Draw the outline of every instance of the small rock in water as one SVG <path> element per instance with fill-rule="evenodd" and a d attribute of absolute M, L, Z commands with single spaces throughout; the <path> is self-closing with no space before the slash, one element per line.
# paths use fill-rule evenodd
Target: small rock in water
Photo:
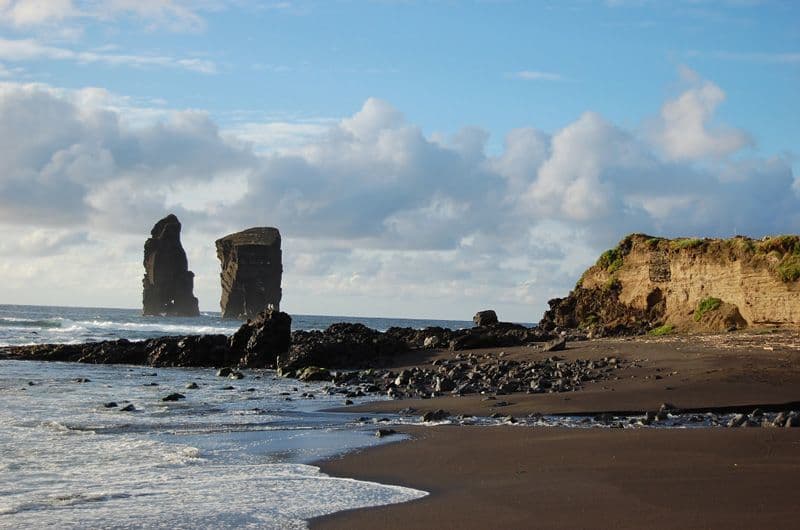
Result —
<path fill-rule="evenodd" d="M 115 402 L 106 402 L 108 403 L 104 403 L 103 406 L 105 408 L 114 408 L 118 406 L 119 405 Z"/>
<path fill-rule="evenodd" d="M 186 384 L 185 388 L 188 389 L 198 389 L 199 387 L 197 383 L 195 382 L 191 382 L 187 384 Z"/>
<path fill-rule="evenodd" d="M 86 383 L 91 382 L 91 380 L 87 378 L 79 377 L 81 378 L 74 378 L 72 381 L 75 383 Z"/>
<path fill-rule="evenodd" d="M 239 380 L 244 378 L 244 374 L 238 371 L 233 371 L 227 376 L 231 379 L 234 379 Z"/>
<path fill-rule="evenodd" d="M 161 401 L 166 402 L 170 402 L 179 401 L 177 400 L 185 399 L 185 395 L 178 393 L 172 393 L 162 398 Z"/>
<path fill-rule="evenodd" d="M 219 377 L 226 377 L 230 376 L 232 372 L 233 372 L 231 368 L 227 367 L 223 367 L 218 370 L 216 375 Z"/>
<path fill-rule="evenodd" d="M 394 429 L 390 429 L 382 428 L 376 431 L 375 436 L 381 438 L 379 437 L 383 437 L 393 435 L 398 433 Z"/>
<path fill-rule="evenodd" d="M 236 388 L 234 387 L 229 385 L 224 387 L 220 388 L 223 390 L 233 390 Z"/>
<path fill-rule="evenodd" d="M 445 419 L 449 417 L 450 413 L 439 408 L 438 410 L 430 412 L 425 413 L 422 417 L 422 422 L 440 421 Z"/>
<path fill-rule="evenodd" d="M 119 410 L 123 411 L 128 412 L 137 410 L 133 404 L 129 404 Z"/>
<path fill-rule="evenodd" d="M 344 405 L 353 405 L 353 401 L 349 399 L 347 399 L 344 401 Z"/>

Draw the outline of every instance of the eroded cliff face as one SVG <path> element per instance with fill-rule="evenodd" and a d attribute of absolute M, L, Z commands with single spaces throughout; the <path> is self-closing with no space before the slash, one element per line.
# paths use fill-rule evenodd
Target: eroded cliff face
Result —
<path fill-rule="evenodd" d="M 222 286 L 221 309 L 223 318 L 252 318 L 265 309 L 271 308 L 278 312 L 282 295 L 281 285 L 282 267 L 281 237 L 278 229 L 270 227 L 256 227 L 226 236 L 216 241 L 217 254 L 222 266 L 221 279 Z"/>
<path fill-rule="evenodd" d="M 151 237 L 146 240 L 144 248 L 143 308 L 143 315 L 194 316 L 199 315 L 198 300 L 193 295 L 193 284 L 194 274 L 188 270 L 187 258 L 180 241 L 181 224 L 175 215 L 171 214 L 156 223 L 151 232 Z"/>
<path fill-rule="evenodd" d="M 604 253 L 595 265 L 589 268 L 567 298 L 552 300 L 540 324 L 546 328 L 581 328 L 603 334 L 632 333 L 650 331 L 660 327 L 664 331 L 711 331 L 765 325 L 800 325 L 800 236 L 780 236 L 755 240 L 740 236 L 728 240 L 711 239 L 663 239 L 635 233 L 625 238 L 617 247 Z"/>

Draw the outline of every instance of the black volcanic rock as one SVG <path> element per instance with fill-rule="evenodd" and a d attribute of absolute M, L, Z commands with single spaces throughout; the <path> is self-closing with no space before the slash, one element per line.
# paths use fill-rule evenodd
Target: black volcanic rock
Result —
<path fill-rule="evenodd" d="M 281 374 L 288 375 L 307 367 L 314 366 L 328 368 L 355 368 L 380 364 L 397 354 L 408 351 L 407 343 L 396 336 L 370 329 L 362 324 L 338 323 L 330 326 L 324 331 L 295 331 L 292 335 L 292 344 L 288 352 L 279 356 L 277 368 Z"/>
<path fill-rule="evenodd" d="M 151 237 L 145 242 L 143 263 L 145 270 L 143 281 L 143 315 L 194 316 L 199 315 L 198 300 L 193 295 L 193 282 L 194 274 L 188 270 L 187 258 L 180 241 L 181 224 L 175 215 L 171 214 L 156 223 L 151 232 Z"/>
<path fill-rule="evenodd" d="M 226 236 L 216 241 L 217 255 L 221 263 L 221 282 L 222 286 L 221 309 L 223 318 L 253 318 L 260 312 L 269 308 L 279 310 L 282 293 L 281 288 L 282 267 L 281 238 L 278 229 L 269 227 L 256 227 Z"/>
<path fill-rule="evenodd" d="M 485 326 L 492 325 L 498 323 L 498 318 L 494 310 L 484 310 L 474 314 L 473 321 L 476 326 Z"/>
<path fill-rule="evenodd" d="M 287 313 L 266 309 L 240 327 L 231 337 L 229 343 L 232 353 L 240 358 L 238 365 L 248 367 L 275 368 L 277 356 L 289 350 L 291 339 L 291 318 Z"/>

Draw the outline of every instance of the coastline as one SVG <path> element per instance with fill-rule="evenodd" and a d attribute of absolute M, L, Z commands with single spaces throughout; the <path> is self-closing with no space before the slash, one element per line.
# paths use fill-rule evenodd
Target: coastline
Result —
<path fill-rule="evenodd" d="M 534 413 L 549 414 L 597 414 L 605 412 L 638 412 L 658 410 L 662 403 L 670 403 L 681 409 L 703 410 L 741 408 L 745 412 L 766 405 L 794 404 L 800 400 L 800 330 L 784 329 L 773 333 L 741 332 L 724 334 L 678 335 L 667 338 L 636 337 L 592 340 L 568 343 L 567 349 L 556 353 L 558 357 L 569 361 L 613 356 L 626 362 L 613 379 L 586 383 L 580 391 L 553 393 L 513 393 L 496 398 L 508 404 L 502 407 L 478 394 L 460 396 L 446 395 L 430 399 L 402 399 L 367 403 L 359 406 L 339 407 L 331 410 L 343 412 L 395 413 L 411 407 L 420 413 L 440 409 L 456 414 L 487 416 L 497 412 L 518 417 Z M 504 360 L 543 359 L 554 354 L 534 348 L 507 347 L 469 350 L 470 353 L 502 352 Z M 396 370 L 417 366 L 428 367 L 437 360 L 452 359 L 458 352 L 439 350 L 425 352 L 425 356 L 398 357 Z"/>
<path fill-rule="evenodd" d="M 310 528 L 540 528 L 687 528 L 796 528 L 796 492 L 800 486 L 800 428 L 636 428 L 632 429 L 445 425 L 396 427 L 413 438 L 317 463 L 325 474 L 411 487 L 429 492 L 430 496 L 408 503 L 342 512 L 311 520 Z M 717 409 L 729 407 L 746 412 L 766 404 L 793 404 L 800 400 L 800 334 L 795 330 L 782 330 L 774 333 L 746 332 L 653 338 L 604 339 L 572 343 L 558 356 L 568 359 L 613 355 L 630 362 L 617 379 L 590 384 L 576 392 L 544 394 L 503 394 L 504 407 L 479 395 L 384 401 L 337 409 L 352 412 L 390 413 L 411 407 L 419 413 L 443 408 L 453 414 L 485 416 L 495 413 L 520 417 L 531 413 L 568 414 L 655 410 L 666 401 L 682 409 Z M 524 348 L 494 348 L 510 359 L 551 354 Z M 457 354 L 440 350 L 414 362 L 424 364 Z"/>
<path fill-rule="evenodd" d="M 797 528 L 796 493 L 800 487 L 800 429 L 590 429 L 451 426 L 398 428 L 414 437 L 411 441 L 389 444 L 315 464 L 328 475 L 406 486 L 428 491 L 429 496 L 407 503 L 342 512 L 310 520 L 311 529 L 374 528 L 624 528 Z"/>

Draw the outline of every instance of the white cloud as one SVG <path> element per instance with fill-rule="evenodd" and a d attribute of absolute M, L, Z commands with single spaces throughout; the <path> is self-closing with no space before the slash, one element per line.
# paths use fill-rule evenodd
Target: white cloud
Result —
<path fill-rule="evenodd" d="M 70 91 L 39 85 L 0 83 L 0 182 L 0 241 L 23 240 L 22 246 L 0 246 L 4 262 L 20 267 L 0 287 L 0 297 L 12 301 L 41 301 L 37 298 L 17 299 L 30 283 L 28 273 L 42 276 L 42 291 L 59 283 L 83 286 L 72 291 L 73 303 L 135 306 L 140 298 L 141 246 L 152 224 L 170 210 L 180 216 L 201 305 L 213 309 L 219 296 L 218 266 L 212 243 L 220 235 L 255 225 L 279 226 L 284 237 L 286 309 L 299 312 L 465 317 L 482 307 L 495 306 L 505 318 L 536 321 L 549 297 L 565 294 L 596 255 L 632 230 L 671 236 L 694 234 L 725 237 L 737 232 L 755 236 L 800 230 L 800 193 L 788 159 L 747 157 L 746 142 L 728 140 L 730 131 L 709 126 L 722 90 L 695 75 L 684 92 L 668 103 L 656 119 L 661 136 L 615 125 L 597 113 L 587 112 L 552 135 L 528 127 L 509 132 L 502 153 L 486 155 L 487 133 L 469 127 L 447 139 L 429 138 L 388 102 L 372 98 L 350 117 L 330 122 L 239 125 L 223 132 L 204 112 L 138 108 L 131 100 L 97 89 Z M 665 129 L 692 134 L 702 148 L 665 143 Z M 91 280 L 105 285 L 87 294 L 86 267 L 101 263 L 112 271 Z M 688 114 L 700 119 L 665 119 Z"/>
<path fill-rule="evenodd" d="M 725 157 L 753 143 L 747 134 L 731 127 L 713 124 L 712 120 L 715 110 L 726 98 L 725 92 L 717 85 L 709 81 L 700 79 L 698 75 L 690 69 L 682 67 L 682 78 L 691 86 L 675 99 L 666 102 L 662 107 L 659 119 L 654 126 L 653 134 L 656 142 L 670 158 L 677 160 L 689 160 L 710 157 Z"/>
<path fill-rule="evenodd" d="M 510 74 L 510 77 L 521 80 L 530 81 L 563 81 L 563 76 L 557 73 L 529 70 L 522 70 Z"/>
<path fill-rule="evenodd" d="M 176 30 L 196 30 L 205 27 L 204 13 L 225 8 L 228 4 L 238 4 L 243 3 L 232 0 L 0 0 L 0 23 L 19 28 L 31 28 L 43 26 L 53 26 L 67 22 L 78 22 L 92 20 L 103 22 L 124 17 L 132 17 L 145 22 L 150 28 L 161 27 Z"/>
<path fill-rule="evenodd" d="M 213 62 L 194 58 L 179 58 L 157 55 L 146 55 L 124 54 L 95 51 L 77 51 L 67 48 L 48 45 L 33 39 L 7 39 L 0 37 L 0 60 L 12 62 L 21 62 L 43 60 L 51 60 L 75 62 L 79 64 L 90 64 L 99 63 L 114 66 L 128 66 L 140 68 L 169 68 L 182 69 L 207 74 L 213 74 L 217 71 L 216 66 Z"/>

